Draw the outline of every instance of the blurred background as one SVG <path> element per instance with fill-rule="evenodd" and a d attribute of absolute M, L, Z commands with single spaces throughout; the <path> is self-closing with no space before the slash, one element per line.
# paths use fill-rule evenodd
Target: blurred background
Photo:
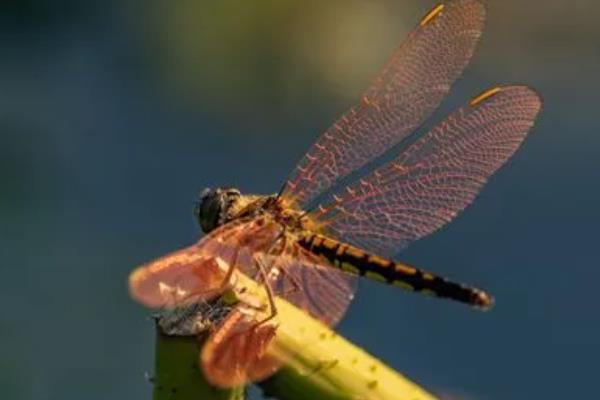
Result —
<path fill-rule="evenodd" d="M 148 399 L 152 390 L 143 373 L 152 371 L 154 334 L 148 311 L 129 300 L 125 283 L 129 271 L 138 264 L 195 241 L 200 235 L 191 213 L 197 194 L 204 186 L 233 185 L 250 192 L 274 193 L 315 137 L 356 100 L 394 48 L 434 3 L 428 0 L 232 1 L 6 0 L 0 3 L 0 302 L 0 384 L 3 399 Z M 340 327 L 341 333 L 434 393 L 456 399 L 556 399 L 595 396 L 599 351 L 597 228 L 600 221 L 600 140 L 598 136 L 600 5 L 590 0 L 504 1 L 488 1 L 488 24 L 474 59 L 432 121 L 437 120 L 475 94 L 497 83 L 529 83 L 544 96 L 544 109 L 533 132 L 517 155 L 494 177 L 473 206 L 450 226 L 412 246 L 399 257 L 404 261 L 487 288 L 497 298 L 497 308 L 485 315 L 458 305 L 406 293 L 374 283 L 362 282 L 356 299 Z"/>

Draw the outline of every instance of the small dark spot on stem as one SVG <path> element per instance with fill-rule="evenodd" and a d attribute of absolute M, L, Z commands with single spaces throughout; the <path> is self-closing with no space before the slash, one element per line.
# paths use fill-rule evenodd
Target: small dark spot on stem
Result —
<path fill-rule="evenodd" d="M 369 389 L 373 389 L 378 385 L 378 381 L 376 380 L 369 382 L 367 385 Z"/>

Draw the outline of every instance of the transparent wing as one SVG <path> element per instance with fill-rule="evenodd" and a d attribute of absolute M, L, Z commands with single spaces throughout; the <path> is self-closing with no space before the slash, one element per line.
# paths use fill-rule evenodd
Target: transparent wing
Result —
<path fill-rule="evenodd" d="M 384 255 L 393 255 L 410 243 L 433 232 L 451 220 L 471 202 L 488 179 L 518 148 L 533 125 L 541 106 L 541 100 L 534 91 L 524 86 L 510 86 L 492 89 L 473 99 L 470 104 L 459 109 L 434 128 L 411 145 L 395 159 L 349 187 L 342 196 L 334 196 L 332 203 L 315 211 L 312 217 L 327 225 L 328 233 L 362 248 Z"/>
<path fill-rule="evenodd" d="M 209 337 L 200 354 L 200 364 L 207 380 L 212 384 L 219 387 L 229 388 L 243 385 L 249 382 L 261 380 L 275 372 L 279 367 L 279 363 L 265 353 L 267 348 L 276 333 L 277 326 L 271 323 L 257 324 L 257 317 L 254 310 L 241 305 L 236 307 Z"/>
<path fill-rule="evenodd" d="M 483 27 L 485 14 L 484 6 L 478 0 L 456 0 L 438 6 L 428 13 L 393 55 L 382 71 L 362 97 L 362 101 L 353 107 L 334 123 L 312 146 L 289 177 L 282 195 L 290 202 L 304 208 L 321 193 L 332 186 L 337 180 L 360 168 L 406 137 L 435 110 L 470 59 Z"/>
<path fill-rule="evenodd" d="M 194 245 L 177 251 L 139 267 L 129 275 L 129 294 L 137 301 L 151 308 L 170 307 L 189 304 L 202 300 L 208 300 L 219 295 L 227 286 L 225 280 L 230 266 L 244 267 L 244 264 L 251 263 L 251 256 L 269 248 L 281 231 L 281 226 L 277 224 L 265 224 L 261 218 L 248 221 L 238 221 L 227 224 L 204 237 Z"/>

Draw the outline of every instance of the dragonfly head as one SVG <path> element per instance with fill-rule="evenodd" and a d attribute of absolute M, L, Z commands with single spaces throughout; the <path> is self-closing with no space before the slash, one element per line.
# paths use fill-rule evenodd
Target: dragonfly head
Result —
<path fill-rule="evenodd" d="M 234 188 L 219 188 L 213 189 L 207 188 L 202 191 L 197 202 L 194 210 L 194 214 L 203 231 L 207 233 L 229 221 L 229 211 L 230 207 L 235 201 L 239 199 L 241 195 L 240 191 Z"/>

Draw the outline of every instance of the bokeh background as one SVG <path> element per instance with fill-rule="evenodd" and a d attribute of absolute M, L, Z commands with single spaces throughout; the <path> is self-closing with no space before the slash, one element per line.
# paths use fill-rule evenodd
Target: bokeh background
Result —
<path fill-rule="evenodd" d="M 353 103 L 397 44 L 434 3 L 428 0 L 233 1 L 7 0 L 0 3 L 0 300 L 0 388 L 2 399 L 148 399 L 152 389 L 143 376 L 153 365 L 153 330 L 147 311 L 128 300 L 125 277 L 135 265 L 197 240 L 199 232 L 190 213 L 197 194 L 204 186 L 233 185 L 250 192 L 274 193 L 306 148 L 339 114 Z M 472 207 L 446 229 L 410 247 L 400 259 L 486 288 L 496 295 L 497 307 L 488 314 L 362 281 L 357 298 L 339 329 L 346 336 L 434 393 L 463 400 L 596 398 L 600 329 L 598 290 L 598 227 L 600 222 L 599 151 L 600 35 L 598 2 L 580 0 L 504 1 L 488 1 L 488 23 L 475 58 L 432 121 L 492 84 L 527 82 L 541 93 L 545 101 L 541 119 L 521 150 L 492 180 Z"/>

